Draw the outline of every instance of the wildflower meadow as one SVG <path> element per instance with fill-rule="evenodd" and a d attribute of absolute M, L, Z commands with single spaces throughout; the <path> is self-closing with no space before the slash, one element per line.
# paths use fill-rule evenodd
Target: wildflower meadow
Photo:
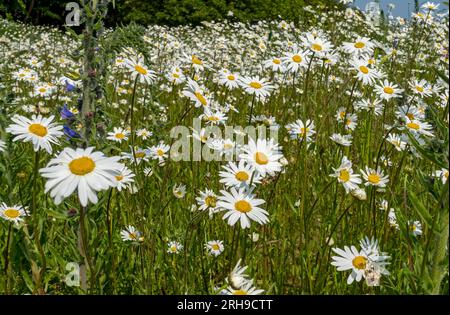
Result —
<path fill-rule="evenodd" d="M 295 20 L 276 18 L 251 22 L 237 21 L 230 10 L 226 19 L 178 26 L 128 24 L 106 27 L 103 22 L 115 1 L 76 1 L 77 10 L 65 27 L 39 26 L 0 17 L 0 293 L 54 295 L 70 294 L 315 295 L 448 294 L 449 184 L 449 29 L 448 4 L 424 2 L 408 18 L 376 16 L 354 8 L 348 0 L 320 6 L 301 6 L 302 16 Z"/>

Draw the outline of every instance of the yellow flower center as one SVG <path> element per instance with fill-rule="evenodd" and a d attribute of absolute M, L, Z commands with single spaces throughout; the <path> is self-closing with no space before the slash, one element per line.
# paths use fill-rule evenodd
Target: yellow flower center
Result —
<path fill-rule="evenodd" d="M 411 113 L 407 113 L 406 115 L 410 120 L 414 120 L 415 118 L 413 114 Z"/>
<path fill-rule="evenodd" d="M 72 173 L 76 175 L 82 176 L 91 173 L 95 168 L 95 162 L 89 157 L 84 156 L 84 157 L 79 158 L 72 160 L 69 164 L 69 168 Z"/>
<path fill-rule="evenodd" d="M 257 163 L 261 165 L 266 165 L 269 161 L 267 155 L 262 152 L 256 152 L 255 157 L 256 164 Z"/>
<path fill-rule="evenodd" d="M 244 200 L 240 200 L 235 203 L 235 209 L 240 212 L 242 213 L 246 213 L 250 211 L 251 211 L 252 207 L 250 203 L 249 202 Z"/>
<path fill-rule="evenodd" d="M 192 57 L 192 61 L 193 63 L 198 65 L 202 65 L 203 63 L 197 56 L 193 55 Z"/>
<path fill-rule="evenodd" d="M 369 69 L 365 66 L 360 66 L 359 69 L 362 73 L 366 74 L 369 73 Z"/>
<path fill-rule="evenodd" d="M 394 93 L 394 89 L 391 87 L 384 87 L 383 92 L 384 90 L 384 93 L 388 94 L 392 94 Z"/>
<path fill-rule="evenodd" d="M 364 48 L 365 46 L 366 45 L 362 42 L 356 42 L 354 45 L 355 48 L 360 49 Z"/>
<path fill-rule="evenodd" d="M 205 199 L 205 204 L 209 207 L 216 207 L 216 204 L 217 200 L 215 196 L 207 196 Z"/>
<path fill-rule="evenodd" d="M 241 290 L 236 290 L 232 293 L 235 295 L 246 295 L 248 294 L 247 291 L 240 289 Z"/>
<path fill-rule="evenodd" d="M 212 121 L 219 121 L 219 117 L 215 116 L 209 116 L 207 119 L 207 120 Z"/>
<path fill-rule="evenodd" d="M 172 245 L 170 249 L 172 252 L 177 252 L 177 247 L 174 245 Z"/>
<path fill-rule="evenodd" d="M 294 55 L 292 58 L 293 61 L 297 63 L 300 63 L 302 61 L 302 57 L 298 55 Z"/>
<path fill-rule="evenodd" d="M 322 51 L 323 49 L 321 45 L 316 43 L 315 43 L 311 45 L 311 49 L 315 51 Z"/>
<path fill-rule="evenodd" d="M 20 211 L 16 209 L 7 209 L 3 211 L 3 214 L 7 217 L 11 219 L 14 219 L 20 216 Z"/>
<path fill-rule="evenodd" d="M 177 73 L 173 73 L 173 77 L 175 78 L 179 78 L 180 77 Z"/>
<path fill-rule="evenodd" d="M 353 266 L 357 269 L 362 270 L 364 270 L 366 267 L 367 262 L 367 258 L 366 258 L 362 256 L 356 256 L 352 261 Z"/>
<path fill-rule="evenodd" d="M 242 181 L 247 181 L 249 178 L 249 176 L 247 172 L 242 171 L 238 171 L 235 175 L 235 178 L 239 181 L 244 182 Z"/>
<path fill-rule="evenodd" d="M 41 93 L 44 93 L 48 90 L 46 88 L 42 87 L 40 88 L 39 89 L 40 94 Z"/>
<path fill-rule="evenodd" d="M 346 114 L 346 112 L 345 111 L 341 111 L 339 114 L 340 118 L 343 119 L 344 119 L 344 118 Z"/>
<path fill-rule="evenodd" d="M 161 149 L 157 149 L 156 153 L 157 153 L 158 156 L 163 156 L 164 155 L 164 151 Z"/>
<path fill-rule="evenodd" d="M 235 80 L 235 76 L 233 75 L 229 75 L 227 76 L 228 80 L 233 81 Z"/>
<path fill-rule="evenodd" d="M 418 125 L 418 124 L 414 122 L 411 122 L 406 124 L 408 128 L 416 130 L 419 130 L 420 129 L 420 125 Z"/>
<path fill-rule="evenodd" d="M 194 93 L 199 102 L 204 106 L 208 105 L 207 104 L 207 101 L 203 95 L 199 92 L 196 92 Z"/>
<path fill-rule="evenodd" d="M 218 251 L 220 248 L 218 244 L 213 244 L 211 247 L 213 250 Z"/>
<path fill-rule="evenodd" d="M 135 68 L 135 72 L 136 71 L 140 74 L 145 75 L 149 72 L 146 69 L 139 65 L 135 65 L 134 70 Z"/>
<path fill-rule="evenodd" d="M 135 158 L 142 158 L 146 156 L 145 152 L 141 151 L 142 152 L 136 152 L 135 154 Z"/>
<path fill-rule="evenodd" d="M 252 81 L 254 82 L 251 82 L 249 83 L 250 87 L 254 88 L 255 89 L 260 89 L 262 88 L 262 84 L 258 82 Z"/>
<path fill-rule="evenodd" d="M 281 63 L 280 59 L 275 58 L 275 60 L 274 58 L 272 62 L 275 64 L 279 65 Z"/>
<path fill-rule="evenodd" d="M 118 139 L 124 139 L 125 137 L 126 136 L 122 133 L 118 133 L 114 136 Z"/>
<path fill-rule="evenodd" d="M 368 62 L 370 64 L 375 64 L 375 60 L 373 59 L 369 59 Z"/>
<path fill-rule="evenodd" d="M 137 240 L 137 237 L 136 233 L 132 232 L 130 232 L 129 235 L 130 238 L 135 240 L 136 238 Z"/>
<path fill-rule="evenodd" d="M 116 176 L 115 177 L 117 181 L 122 181 L 124 177 L 125 176 L 120 175 L 118 175 Z"/>
<path fill-rule="evenodd" d="M 421 93 L 425 90 L 424 89 L 422 86 L 416 86 L 416 90 Z"/>
<path fill-rule="evenodd" d="M 340 171 L 339 175 L 339 179 L 343 182 L 348 182 L 350 178 L 350 174 L 348 170 L 346 169 L 344 169 Z"/>
<path fill-rule="evenodd" d="M 374 173 L 373 173 L 369 175 L 368 176 L 368 181 L 373 184 L 378 184 L 380 181 L 380 176 L 378 174 Z"/>
<path fill-rule="evenodd" d="M 35 123 L 30 125 L 29 126 L 28 130 L 35 135 L 41 137 L 43 137 L 47 135 L 48 131 L 46 127 L 40 124 Z"/>

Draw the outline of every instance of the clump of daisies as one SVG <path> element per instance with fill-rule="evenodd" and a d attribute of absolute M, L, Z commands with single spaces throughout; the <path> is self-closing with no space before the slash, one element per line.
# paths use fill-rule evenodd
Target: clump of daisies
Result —
<path fill-rule="evenodd" d="M 262 294 L 265 290 L 257 289 L 253 284 L 253 279 L 250 279 L 248 275 L 244 273 L 247 270 L 248 266 L 241 266 L 241 258 L 237 263 L 234 268 L 228 276 L 226 280 L 227 285 L 226 289 L 222 289 L 219 294 L 224 295 L 258 295 Z"/>
<path fill-rule="evenodd" d="M 364 278 L 368 286 L 379 286 L 380 279 L 382 275 L 389 275 L 389 271 L 384 267 L 390 263 L 386 261 L 391 258 L 384 252 L 380 252 L 378 241 L 372 237 L 370 240 L 367 236 L 359 242 L 361 249 L 359 250 L 353 245 L 350 247 L 344 245 L 344 250 L 337 248 L 331 249 L 340 256 L 333 256 L 331 264 L 337 267 L 337 271 L 344 271 L 351 270 L 351 272 L 347 279 L 347 284 L 352 284 L 355 280 L 358 282 Z"/>

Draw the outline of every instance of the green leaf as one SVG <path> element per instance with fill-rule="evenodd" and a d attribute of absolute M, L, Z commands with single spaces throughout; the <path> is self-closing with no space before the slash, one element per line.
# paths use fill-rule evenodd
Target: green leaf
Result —
<path fill-rule="evenodd" d="M 415 209 L 421 218 L 427 225 L 427 226 L 431 228 L 432 224 L 432 218 L 425 206 L 423 204 L 412 190 L 408 190 L 409 199 L 410 199 L 414 209 Z"/>

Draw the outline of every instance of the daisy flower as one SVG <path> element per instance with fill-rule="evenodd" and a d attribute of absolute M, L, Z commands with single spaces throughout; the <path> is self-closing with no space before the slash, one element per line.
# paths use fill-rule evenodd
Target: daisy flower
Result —
<path fill-rule="evenodd" d="M 432 92 L 431 87 L 427 81 L 423 79 L 419 81 L 417 80 L 415 80 L 409 83 L 410 86 L 414 94 L 416 94 L 420 96 L 421 97 L 428 97 L 432 95 Z"/>
<path fill-rule="evenodd" d="M 354 59 L 350 64 L 351 66 L 350 70 L 356 70 L 357 74 L 356 73 L 356 78 L 361 81 L 365 85 L 372 85 L 381 75 L 377 70 L 370 68 L 367 61 L 365 60 L 359 59 Z"/>
<path fill-rule="evenodd" d="M 120 127 L 119 128 L 115 127 L 114 128 L 112 132 L 108 132 L 108 136 L 107 139 L 121 143 L 123 141 L 127 141 L 128 139 L 129 132 L 125 129 Z"/>
<path fill-rule="evenodd" d="M 218 175 L 222 178 L 218 181 L 228 187 L 236 187 L 236 188 L 249 186 L 251 181 L 253 185 L 254 184 L 260 183 L 260 174 L 254 171 L 252 166 L 245 161 L 246 160 L 241 159 L 237 165 L 235 162 L 230 162 L 226 165 L 221 167 L 226 171 L 220 171 Z"/>
<path fill-rule="evenodd" d="M 153 135 L 153 133 L 144 128 L 137 130 L 136 135 L 137 133 L 137 136 L 141 138 L 143 140 L 145 140 Z"/>
<path fill-rule="evenodd" d="M 154 81 L 156 77 L 155 72 L 151 70 L 150 71 L 146 65 L 145 67 L 144 61 L 142 56 L 138 56 L 136 59 L 132 58 L 127 58 L 124 62 L 126 67 L 130 70 L 132 75 L 132 79 L 134 79 L 138 76 L 139 82 L 143 83 L 145 82 L 148 84 L 152 84 Z"/>
<path fill-rule="evenodd" d="M 268 216 L 268 212 L 258 206 L 266 202 L 261 199 L 256 199 L 254 195 L 250 193 L 252 191 L 245 188 L 241 188 L 237 190 L 233 187 L 229 191 L 221 190 L 222 195 L 219 196 L 217 206 L 223 210 L 227 211 L 223 217 L 224 220 L 228 218 L 228 224 L 233 227 L 239 219 L 240 221 L 242 229 L 249 228 L 251 220 L 255 221 L 262 225 L 269 222 Z"/>
<path fill-rule="evenodd" d="M 398 135 L 393 133 L 392 133 L 390 134 L 389 134 L 386 140 L 394 146 L 397 151 L 403 151 L 406 147 L 407 143 L 401 140 L 403 139 Z"/>
<path fill-rule="evenodd" d="M 168 243 L 168 248 L 167 253 L 172 254 L 179 254 L 179 252 L 183 249 L 183 245 L 180 243 L 176 241 L 172 241 Z"/>
<path fill-rule="evenodd" d="M 315 36 L 311 33 L 307 33 L 306 35 L 301 38 L 302 41 L 304 45 L 308 48 L 314 53 L 320 56 L 321 56 L 328 52 L 333 47 L 331 43 L 325 39 L 320 38 L 319 36 Z"/>
<path fill-rule="evenodd" d="M 149 150 L 144 149 L 137 147 L 135 147 L 134 150 L 134 156 L 132 148 L 130 153 L 124 152 L 122 154 L 124 159 L 128 159 L 136 162 L 136 164 L 140 164 L 142 160 L 148 162 L 150 155 Z"/>
<path fill-rule="evenodd" d="M 357 124 L 357 115 L 355 114 L 348 114 L 346 115 L 345 124 L 345 129 L 348 130 L 352 130 L 352 131 L 356 128 Z"/>
<path fill-rule="evenodd" d="M 119 174 L 115 176 L 116 184 L 115 189 L 116 187 L 118 191 L 120 191 L 125 188 L 128 188 L 132 182 L 134 182 L 133 176 L 134 177 L 135 177 L 135 173 L 134 175 L 131 170 L 125 166 L 121 169 Z"/>
<path fill-rule="evenodd" d="M 120 174 L 120 172 L 123 168 L 123 165 L 119 163 L 120 157 L 107 157 L 101 152 L 93 152 L 94 148 L 90 147 L 86 149 L 78 148 L 76 150 L 66 147 L 57 157 L 50 160 L 46 167 L 39 170 L 42 176 L 48 179 L 45 185 L 45 193 L 50 192 L 50 196 L 55 199 L 55 204 L 60 204 L 62 200 L 69 196 L 77 189 L 80 204 L 85 208 L 89 201 L 95 204 L 98 202 L 96 192 L 104 190 L 116 186 L 116 180 L 115 176 Z"/>
<path fill-rule="evenodd" d="M 150 155 L 152 159 L 158 159 L 160 164 L 164 163 L 165 159 L 169 157 L 168 156 L 167 152 L 170 150 L 170 146 L 166 144 L 162 141 L 159 141 L 161 142 L 157 145 L 153 146 L 149 149 Z"/>
<path fill-rule="evenodd" d="M 308 119 L 305 124 L 302 120 L 299 119 L 292 123 L 285 126 L 288 132 L 292 139 L 297 139 L 302 140 L 306 139 L 306 142 L 311 142 L 312 140 L 312 136 L 316 133 L 315 128 L 314 122 L 313 121 Z"/>
<path fill-rule="evenodd" d="M 401 89 L 395 84 L 391 83 L 387 80 L 383 80 L 385 81 L 380 81 L 378 85 L 376 85 L 375 90 L 375 91 L 381 99 L 387 100 L 387 101 L 391 99 L 392 98 L 396 98 L 400 97 L 402 92 L 403 92 L 403 89 Z"/>
<path fill-rule="evenodd" d="M 268 140 L 264 139 L 257 139 L 257 143 L 250 137 L 248 145 L 244 146 L 243 149 L 244 153 L 240 154 L 239 158 L 244 160 L 255 170 L 263 177 L 267 175 L 273 176 L 277 172 L 281 171 L 281 164 L 279 161 L 283 156 L 280 151 L 279 145 L 275 143 L 273 139 Z"/>
<path fill-rule="evenodd" d="M 421 225 L 420 221 L 412 221 L 414 222 L 409 221 L 408 224 L 411 232 L 414 236 L 418 236 L 422 235 L 422 223 Z"/>
<path fill-rule="evenodd" d="M 282 62 L 281 58 L 275 57 L 273 57 L 263 62 L 264 68 L 269 69 L 270 69 L 275 72 L 284 72 L 285 70 L 284 66 Z"/>
<path fill-rule="evenodd" d="M 208 254 L 213 255 L 217 257 L 219 255 L 223 252 L 224 248 L 223 241 L 219 240 L 214 240 L 212 241 L 208 241 L 205 245 L 205 249 L 210 253 Z"/>
<path fill-rule="evenodd" d="M 359 101 L 354 104 L 356 110 L 364 110 L 368 111 L 373 110 L 374 115 L 377 116 L 381 115 L 384 107 L 382 102 L 380 100 L 376 99 L 372 100 L 368 99 L 363 99 Z"/>
<path fill-rule="evenodd" d="M 270 93 L 274 88 L 274 86 L 269 83 L 266 79 L 261 79 L 257 76 L 253 77 L 241 77 L 240 79 L 240 83 L 243 88 L 244 88 L 246 93 L 254 95 L 264 98 L 270 95 Z"/>
<path fill-rule="evenodd" d="M 354 42 L 345 42 L 343 43 L 343 47 L 344 51 L 350 54 L 357 55 L 357 56 L 364 55 L 371 55 L 374 47 L 374 45 L 370 40 L 370 39 L 366 37 L 362 37 L 358 36 Z"/>
<path fill-rule="evenodd" d="M 239 82 L 238 84 L 239 76 L 236 74 L 234 74 L 229 72 L 227 73 L 221 73 L 221 75 L 219 79 L 219 83 L 222 85 L 224 85 L 229 89 L 231 90 L 239 87 Z"/>
<path fill-rule="evenodd" d="M 360 171 L 365 181 L 366 181 L 365 186 L 369 186 L 370 185 L 372 186 L 385 187 L 388 182 L 389 182 L 388 175 L 384 176 L 384 172 L 379 169 L 375 170 L 366 166 L 365 171 L 363 170 Z"/>
<path fill-rule="evenodd" d="M 363 278 L 364 274 L 369 258 L 367 254 L 362 250 L 358 251 L 355 246 L 349 247 L 345 245 L 344 250 L 337 248 L 332 248 L 333 252 L 334 252 L 340 256 L 334 256 L 333 255 L 331 265 L 336 266 L 338 271 L 342 271 L 351 270 L 351 274 L 347 277 L 347 283 L 348 285 L 352 284 L 355 280 L 358 282 Z"/>
<path fill-rule="evenodd" d="M 343 146 L 351 146 L 352 142 L 352 135 L 343 135 L 335 133 L 329 138 L 333 141 Z"/>
<path fill-rule="evenodd" d="M 172 191 L 174 196 L 178 199 L 180 199 L 184 197 L 186 193 L 186 185 L 180 184 L 176 184 L 178 185 L 174 185 Z"/>
<path fill-rule="evenodd" d="M 45 118 L 40 115 L 33 115 L 31 119 L 18 115 L 14 115 L 11 119 L 15 124 L 9 125 L 6 129 L 6 131 L 16 136 L 13 141 L 21 140 L 24 142 L 33 142 L 34 151 L 36 152 L 40 149 L 45 149 L 50 155 L 52 152 L 52 148 L 51 144 L 58 144 L 58 138 L 63 135 L 63 126 L 52 123 L 54 116 L 52 116 Z"/>
<path fill-rule="evenodd" d="M 241 287 L 248 282 L 252 281 L 251 280 L 245 272 L 248 267 L 249 266 L 241 266 L 241 259 L 239 259 L 235 266 L 228 276 L 226 280 L 226 282 L 230 284 L 230 286 L 236 289 L 240 288 Z"/>
<path fill-rule="evenodd" d="M 259 295 L 263 293 L 264 291 L 253 286 L 253 281 L 249 281 L 244 284 L 238 289 L 234 289 L 234 288 L 230 286 L 225 290 L 222 291 L 222 294 L 227 295 Z"/>
<path fill-rule="evenodd" d="M 166 78 L 172 83 L 176 85 L 183 83 L 186 79 L 186 78 L 182 71 L 179 67 L 174 67 L 168 74 L 167 72 Z"/>
<path fill-rule="evenodd" d="M 298 71 L 301 68 L 306 68 L 308 65 L 308 61 L 304 52 L 300 51 L 296 51 L 296 52 L 291 53 L 287 53 L 286 52 L 285 57 L 282 58 L 283 62 L 283 64 L 286 70 L 294 73 Z"/>
<path fill-rule="evenodd" d="M 205 107 L 202 115 L 200 115 L 200 118 L 204 121 L 211 125 L 224 124 L 228 118 L 227 117 L 222 111 L 218 110 L 214 110 L 210 108 L 206 107 Z"/>
<path fill-rule="evenodd" d="M 209 214 L 210 218 L 212 217 L 213 213 L 215 213 L 217 209 L 217 196 L 212 190 L 208 189 L 207 188 L 204 192 L 200 190 L 200 196 L 196 198 L 197 204 L 199 205 L 198 210 L 200 211 L 204 211 L 209 210 Z"/>
<path fill-rule="evenodd" d="M 0 203 L 0 217 L 8 221 L 10 221 L 16 224 L 23 220 L 23 217 L 29 215 L 24 207 L 17 205 L 12 206 L 8 206 L 4 203 Z"/>
<path fill-rule="evenodd" d="M 120 232 L 122 240 L 124 241 L 141 242 L 145 239 L 141 236 L 141 232 L 137 230 L 134 226 L 130 225 L 128 225 L 125 229 Z"/>
<path fill-rule="evenodd" d="M 410 120 L 407 116 L 406 119 L 406 123 L 405 125 L 407 129 L 408 130 L 417 135 L 423 135 L 431 137 L 434 137 L 433 133 L 431 132 L 432 126 L 426 122 L 422 122 L 418 120 Z"/>
<path fill-rule="evenodd" d="M 445 185 L 448 179 L 449 175 L 449 170 L 444 168 L 440 168 L 442 169 L 435 171 L 434 176 L 441 179 L 442 183 L 443 184 Z"/>
<path fill-rule="evenodd" d="M 185 89 L 183 90 L 182 94 L 195 102 L 195 107 L 205 106 L 205 107 L 209 106 L 209 101 L 205 94 L 205 89 L 200 87 L 197 82 L 189 78 L 187 80 L 187 85 Z"/>
<path fill-rule="evenodd" d="M 352 163 L 345 155 L 342 159 L 341 164 L 337 169 L 332 169 L 336 172 L 329 175 L 338 179 L 338 182 L 342 183 L 346 192 L 347 193 L 358 188 L 358 185 L 362 182 L 359 174 L 353 174 Z"/>

